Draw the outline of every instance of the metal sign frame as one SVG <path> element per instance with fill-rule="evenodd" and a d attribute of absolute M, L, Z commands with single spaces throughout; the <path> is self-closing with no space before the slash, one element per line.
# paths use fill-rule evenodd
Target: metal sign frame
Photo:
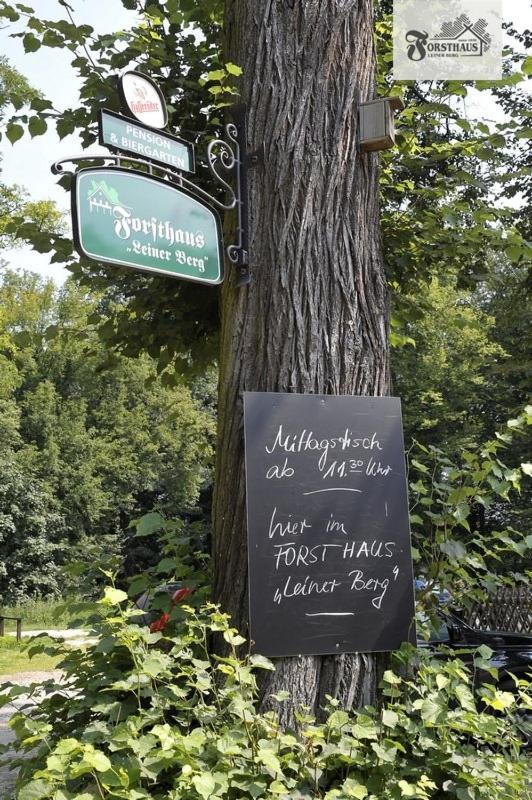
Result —
<path fill-rule="evenodd" d="M 51 166 L 52 174 L 71 174 L 75 177 L 78 164 L 83 170 L 87 164 L 97 162 L 120 169 L 123 164 L 136 170 L 140 167 L 147 170 L 152 177 L 155 169 L 168 182 L 196 198 L 203 198 L 203 204 L 213 210 L 213 206 L 224 213 L 236 209 L 236 241 L 224 249 L 228 259 L 236 269 L 236 286 L 241 287 L 251 282 L 249 258 L 249 205 L 247 176 L 250 169 L 265 163 L 265 149 L 264 142 L 253 152 L 248 151 L 247 143 L 246 104 L 237 104 L 227 109 L 233 120 L 224 126 L 225 137 L 212 140 L 208 143 L 206 166 L 213 178 L 226 192 L 225 203 L 185 177 L 184 170 L 169 168 L 166 163 L 139 154 L 139 157 L 121 156 L 121 152 L 132 152 L 123 148 L 103 142 L 102 129 L 102 114 L 106 113 L 117 119 L 132 119 L 132 124 L 182 143 L 189 147 L 196 167 L 193 145 L 154 126 L 149 126 L 133 117 L 126 117 L 106 109 L 101 110 L 99 116 L 99 143 L 110 150 L 111 154 L 83 154 L 60 159 Z M 157 84 L 143 74 L 132 72 L 128 74 L 136 74 L 153 84 L 164 101 L 162 93 Z M 63 167 L 66 162 L 73 164 L 74 169 Z"/>
<path fill-rule="evenodd" d="M 211 205 L 193 192 L 181 186 L 158 177 L 135 170 L 121 168 L 117 166 L 84 167 L 74 173 L 71 189 L 71 202 L 73 238 L 75 248 L 82 257 L 102 263 L 106 263 L 149 274 L 159 274 L 165 277 L 213 286 L 221 284 L 224 279 L 224 252 L 223 241 L 221 236 L 222 228 L 220 216 Z M 107 258 L 87 252 L 83 246 L 80 235 L 80 224 L 77 189 L 80 177 L 92 172 L 101 172 L 102 169 L 129 176 L 139 177 L 148 181 L 159 184 L 179 194 L 185 195 L 201 205 L 213 215 L 215 222 L 217 234 L 217 246 L 218 262 L 220 267 L 218 280 L 208 280 L 175 273 L 169 271 L 146 266 L 142 266 L 111 258 Z"/>
<path fill-rule="evenodd" d="M 195 149 L 193 144 L 181 138 L 166 132 L 166 131 L 154 128 L 132 118 L 104 108 L 98 111 L 98 118 L 99 132 L 98 141 L 100 145 L 107 148 L 112 152 L 121 152 L 136 155 L 149 162 L 160 165 L 166 168 L 189 173 L 195 173 L 196 169 L 195 158 Z M 191 169 L 185 169 L 174 167 L 161 159 L 147 156 L 130 149 L 104 141 L 103 128 L 103 122 L 104 114 L 125 123 L 134 125 L 153 135 L 158 135 L 165 138 L 182 145 L 187 149 L 191 165 Z"/>

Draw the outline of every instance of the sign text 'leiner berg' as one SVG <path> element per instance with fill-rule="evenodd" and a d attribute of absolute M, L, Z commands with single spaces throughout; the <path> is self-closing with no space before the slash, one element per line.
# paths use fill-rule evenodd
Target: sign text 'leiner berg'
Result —
<path fill-rule="evenodd" d="M 251 637 L 255 651 L 271 656 L 395 650 L 404 640 L 415 641 L 413 583 L 406 480 L 400 404 L 397 398 L 379 398 L 262 393 L 245 393 L 246 474 L 247 478 Z"/>
<path fill-rule="evenodd" d="M 137 155 L 141 158 L 177 170 L 189 172 L 194 172 L 194 149 L 190 143 L 161 131 L 151 129 L 147 126 L 110 111 L 104 109 L 100 111 L 99 125 L 100 135 L 99 140 L 100 144 L 120 151 Z"/>
<path fill-rule="evenodd" d="M 90 168 L 76 173 L 72 191 L 74 237 L 77 249 L 82 255 L 95 260 L 208 284 L 219 284 L 223 279 L 223 249 L 220 220 L 216 212 L 201 200 L 169 182 L 129 170 L 114 168 Z"/>

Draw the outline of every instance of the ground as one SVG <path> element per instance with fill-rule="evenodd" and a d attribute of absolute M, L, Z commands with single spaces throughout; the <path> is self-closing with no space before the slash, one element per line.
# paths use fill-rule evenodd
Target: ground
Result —
<path fill-rule="evenodd" d="M 62 673 L 55 669 L 58 660 L 40 653 L 30 660 L 22 644 L 17 643 L 12 633 L 0 639 L 0 690 L 2 683 L 13 683 L 26 686 L 32 683 L 41 683 L 52 678 L 59 679 Z M 70 646 L 77 647 L 82 646 L 90 641 L 86 632 L 81 629 L 55 630 L 42 630 L 25 631 L 22 635 L 25 638 L 45 633 L 50 636 L 65 638 Z M 9 769 L 9 764 L 0 767 L 0 800 L 12 800 L 12 792 L 15 780 L 15 773 Z M 0 744 L 8 744 L 13 738 L 7 723 L 16 709 L 11 703 L 0 708 Z M 6 761 L 14 754 L 9 752 L 0 757 L 1 760 Z"/>
<path fill-rule="evenodd" d="M 2 682 L 11 682 L 26 686 L 32 683 L 41 683 L 52 678 L 59 679 L 61 675 L 60 671 L 39 672 L 19 672 L 12 674 L 6 674 L 2 676 Z M 0 800 L 12 800 L 12 791 L 15 780 L 15 773 L 9 769 L 9 764 L 0 767 Z M 13 739 L 12 734 L 8 726 L 9 719 L 16 709 L 12 704 L 8 704 L 0 709 L 0 744 L 7 744 Z M 10 756 L 14 755 L 12 751 L 8 751 L 2 758 L 7 761 Z M 22 697 L 20 702 L 24 702 Z"/>

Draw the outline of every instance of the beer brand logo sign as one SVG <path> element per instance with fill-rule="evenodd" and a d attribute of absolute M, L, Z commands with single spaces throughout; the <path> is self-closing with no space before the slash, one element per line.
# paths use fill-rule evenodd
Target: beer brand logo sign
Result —
<path fill-rule="evenodd" d="M 184 190 L 165 181 L 128 170 L 113 168 L 92 168 L 77 172 L 73 188 L 72 199 L 75 243 L 79 252 L 86 257 L 99 261 L 209 284 L 219 284 L 223 279 L 223 256 L 220 221 L 213 209 Z"/>
<path fill-rule="evenodd" d="M 143 74 L 134 71 L 124 73 L 119 80 L 119 85 L 121 100 L 127 111 L 141 122 L 151 127 L 160 129 L 166 127 L 168 120 L 166 105 L 163 95 L 156 83 Z"/>
<path fill-rule="evenodd" d="M 133 111 L 140 114 L 147 112 L 158 112 L 160 109 L 160 104 L 149 100 L 145 86 L 139 84 L 137 80 L 134 80 L 133 85 L 134 86 L 133 91 L 134 96 L 131 101 L 130 106 Z"/>

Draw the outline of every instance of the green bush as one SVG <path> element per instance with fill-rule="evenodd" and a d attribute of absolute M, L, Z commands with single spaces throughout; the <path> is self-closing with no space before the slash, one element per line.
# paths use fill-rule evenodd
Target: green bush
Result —
<path fill-rule="evenodd" d="M 135 609 L 126 605 L 126 594 L 115 588 L 107 588 L 94 623 L 99 640 L 82 651 L 72 651 L 45 638 L 33 640 L 33 651 L 61 653 L 66 684 L 44 686 L 44 699 L 31 708 L 19 687 L 5 686 L 1 697 L 23 704 L 11 722 L 20 754 L 32 752 L 31 761 L 20 760 L 17 800 L 98 800 L 116 798 L 132 800 L 206 800 L 210 798 L 356 798 L 374 800 L 409 798 L 457 798 L 461 800 L 524 800 L 527 796 L 527 766 L 516 720 L 518 712 L 532 709 L 529 683 L 519 682 L 515 695 L 498 691 L 488 683 L 475 690 L 464 664 L 453 656 L 444 661 L 410 648 L 401 650 L 397 670 L 384 672 L 382 706 L 345 713 L 331 701 L 323 724 L 300 709 L 298 731 L 281 731 L 274 712 L 258 713 L 256 673 L 274 666 L 260 654 L 238 658 L 237 651 L 244 641 L 215 606 L 177 606 L 165 635 L 134 624 Z M 209 643 L 212 636 L 223 636 L 230 648 L 228 657 L 212 655 Z M 475 656 L 476 668 L 486 667 L 486 647 Z"/>

